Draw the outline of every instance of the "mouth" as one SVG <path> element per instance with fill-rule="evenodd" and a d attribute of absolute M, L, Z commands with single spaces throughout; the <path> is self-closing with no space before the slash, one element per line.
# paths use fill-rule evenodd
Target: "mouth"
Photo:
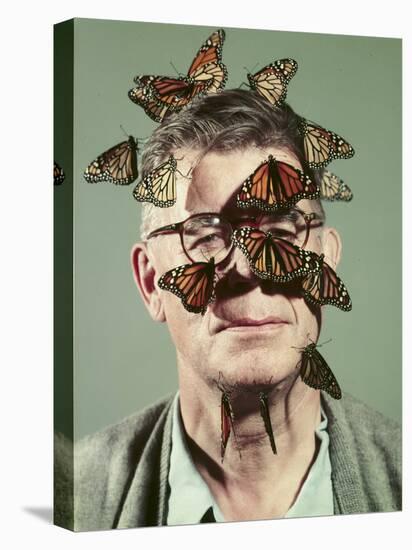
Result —
<path fill-rule="evenodd" d="M 216 332 L 228 331 L 233 332 L 260 332 L 274 330 L 281 328 L 290 323 L 283 318 L 270 316 L 262 319 L 241 318 L 226 322 L 219 326 Z"/>

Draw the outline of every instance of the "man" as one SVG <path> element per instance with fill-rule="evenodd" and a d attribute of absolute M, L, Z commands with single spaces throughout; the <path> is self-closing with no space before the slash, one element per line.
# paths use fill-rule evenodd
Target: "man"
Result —
<path fill-rule="evenodd" d="M 177 201 L 173 207 L 161 209 L 148 204 L 144 207 L 141 242 L 132 249 L 132 263 L 137 287 L 153 321 L 166 323 L 176 348 L 179 393 L 124 421 L 82 441 L 75 452 L 74 530 L 88 530 L 144 526 L 397 510 L 401 509 L 400 432 L 395 424 L 346 394 L 340 402 L 305 385 L 299 375 L 300 351 L 311 342 L 318 342 L 322 318 L 320 308 L 308 307 L 295 285 L 276 283 L 256 277 L 242 251 L 228 244 L 216 266 L 216 298 L 202 315 L 188 312 L 175 294 L 159 288 L 158 281 L 165 272 L 189 262 L 181 233 L 157 229 L 201 213 L 215 213 L 218 223 L 233 230 L 249 223 L 250 218 L 261 220 L 256 209 L 236 207 L 236 195 L 242 183 L 268 155 L 299 168 L 306 168 L 296 114 L 286 105 L 277 110 L 250 91 L 232 90 L 197 100 L 184 111 L 160 124 L 147 145 L 143 157 L 143 175 L 173 154 L 178 161 Z M 324 213 L 319 201 L 301 200 L 297 205 L 300 212 L 316 215 L 305 248 L 322 255 L 334 269 L 339 263 L 342 245 L 337 230 L 324 224 Z M 235 420 L 222 461 L 221 456 L 220 410 L 222 391 L 230 398 Z M 260 411 L 259 391 L 268 397 L 269 414 L 275 435 L 276 451 L 274 455 Z"/>

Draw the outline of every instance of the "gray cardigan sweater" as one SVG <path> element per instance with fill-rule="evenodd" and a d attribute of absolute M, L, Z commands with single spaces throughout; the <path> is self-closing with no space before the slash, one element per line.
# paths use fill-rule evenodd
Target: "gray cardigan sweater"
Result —
<path fill-rule="evenodd" d="M 162 525 L 166 524 L 169 489 L 168 476 L 171 447 L 171 428 L 172 420 L 171 407 L 173 396 L 168 397 L 132 416 L 95 434 L 88 436 L 75 445 L 73 458 L 73 447 L 60 437 L 55 440 L 55 497 L 54 520 L 55 524 L 77 531 L 82 531 Z M 335 401 L 322 392 L 322 405 L 327 416 L 330 441 L 329 451 L 332 468 L 332 482 L 334 497 L 334 514 L 343 514 L 401 510 L 401 432 L 398 425 L 346 393 L 340 401 Z"/>

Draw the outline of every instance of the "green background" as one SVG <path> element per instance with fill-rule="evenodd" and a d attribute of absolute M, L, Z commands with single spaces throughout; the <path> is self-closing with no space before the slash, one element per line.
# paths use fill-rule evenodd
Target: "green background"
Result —
<path fill-rule="evenodd" d="M 103 151 L 126 138 L 120 127 L 136 137 L 145 138 L 158 125 L 126 97 L 136 74 L 175 75 L 170 60 L 184 74 L 200 45 L 219 25 L 212 27 L 75 19 L 74 24 L 74 124 L 73 177 L 61 187 L 73 185 L 74 297 L 74 410 L 73 415 L 75 439 L 115 422 L 177 388 L 175 353 L 165 325 L 152 323 L 134 286 L 129 257 L 132 245 L 138 238 L 141 206 L 132 197 L 133 184 L 122 188 L 109 184 L 87 185 L 82 175 L 87 165 Z M 288 101 L 298 113 L 344 136 L 354 146 L 356 153 L 352 159 L 335 161 L 328 166 L 354 190 L 354 200 L 350 203 L 326 204 L 330 224 L 339 228 L 343 241 L 343 258 L 338 270 L 352 297 L 353 311 L 346 313 L 329 306 L 325 308 L 325 320 L 320 341 L 333 340 L 321 350 L 343 388 L 390 417 L 400 420 L 401 414 L 401 40 L 391 39 L 224 28 L 227 32 L 222 56 L 230 74 L 226 88 L 238 87 L 246 78 L 245 66 L 254 71 L 278 58 L 291 57 L 297 60 L 300 69 L 289 85 Z M 56 420 L 56 427 L 65 431 L 66 422 L 63 412 Z"/>

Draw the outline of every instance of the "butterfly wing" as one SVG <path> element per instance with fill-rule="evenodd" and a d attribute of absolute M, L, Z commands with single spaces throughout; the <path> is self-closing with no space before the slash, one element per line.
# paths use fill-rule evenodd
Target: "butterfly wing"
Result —
<path fill-rule="evenodd" d="M 276 106 L 283 102 L 286 98 L 287 92 L 287 86 L 292 77 L 296 74 L 298 66 L 296 61 L 292 59 L 282 59 L 268 65 L 253 75 L 249 74 L 247 75 L 251 88 L 255 90 L 273 105 Z"/>
<path fill-rule="evenodd" d="M 94 183 L 107 181 L 119 185 L 127 185 L 136 180 L 138 176 L 137 163 L 137 144 L 134 138 L 130 136 L 128 141 L 121 142 L 103 153 L 88 166 L 84 173 L 84 177 L 88 183 Z"/>
<path fill-rule="evenodd" d="M 269 438 L 271 446 L 272 452 L 277 455 L 277 452 L 274 435 L 271 421 L 270 417 L 270 413 L 267 400 L 267 396 L 262 392 L 260 392 L 259 395 L 260 412 L 265 425 L 265 429 Z"/>
<path fill-rule="evenodd" d="M 63 169 L 54 161 L 53 177 L 54 181 L 54 185 L 61 185 L 65 179 L 65 175 Z"/>
<path fill-rule="evenodd" d="M 303 137 L 305 157 L 310 167 L 319 168 L 327 165 L 334 159 L 346 159 L 351 158 L 354 154 L 354 149 L 347 141 L 337 134 L 302 118 L 299 125 L 299 131 Z"/>
<path fill-rule="evenodd" d="M 352 200 L 353 194 L 350 188 L 337 176 L 331 172 L 326 169 L 323 174 L 322 179 L 320 183 L 320 198 L 331 201 L 339 200 L 348 202 Z"/>
<path fill-rule="evenodd" d="M 323 257 L 319 257 L 319 271 L 306 274 L 302 281 L 302 291 L 305 299 L 314 305 L 324 305 L 328 304 L 333 305 L 344 311 L 350 311 L 352 308 L 352 303 L 348 292 L 345 285 L 335 272 L 323 259 Z"/>
<path fill-rule="evenodd" d="M 215 283 L 215 275 L 214 262 L 213 259 L 209 262 L 200 262 L 179 266 L 165 273 L 158 281 L 158 285 L 161 289 L 170 291 L 180 298 L 186 310 L 195 313 L 206 313 L 207 305 L 215 299 L 214 289 Z"/>
<path fill-rule="evenodd" d="M 137 201 L 142 202 L 151 202 L 151 195 L 146 182 L 144 180 L 140 181 L 139 181 L 133 191 L 133 196 Z"/>
<path fill-rule="evenodd" d="M 314 344 L 311 344 L 303 350 L 302 355 L 300 371 L 300 375 L 303 381 L 309 386 L 315 389 L 323 390 L 329 393 L 334 399 L 341 399 L 342 396 L 340 387 L 334 375 L 321 354 L 317 350 Z"/>
<path fill-rule="evenodd" d="M 175 159 L 172 154 L 168 160 L 150 172 L 143 180 L 143 184 L 147 190 L 148 199 L 155 205 L 159 207 L 169 207 L 176 203 L 176 172 L 177 164 Z"/>
<path fill-rule="evenodd" d="M 221 401 L 221 459 L 223 463 L 224 456 L 227 445 L 231 431 L 231 427 L 234 422 L 233 413 L 229 398 L 226 393 L 227 392 L 222 392 Z"/>
<path fill-rule="evenodd" d="M 283 239 L 274 237 L 270 234 L 251 227 L 243 227 L 236 230 L 232 236 L 233 243 L 243 252 L 248 260 L 251 270 L 259 277 L 265 279 L 269 279 L 275 282 L 287 282 L 295 278 L 306 274 L 312 271 L 318 270 L 318 264 L 313 253 L 303 250 Z"/>
<path fill-rule="evenodd" d="M 237 196 L 237 206 L 244 208 L 254 206 L 269 212 L 289 208 L 302 199 L 313 199 L 318 197 L 320 192 L 319 187 L 311 180 L 307 174 L 287 163 L 277 161 L 270 155 L 268 160 L 261 164 L 245 181 L 242 185 L 241 189 Z"/>

